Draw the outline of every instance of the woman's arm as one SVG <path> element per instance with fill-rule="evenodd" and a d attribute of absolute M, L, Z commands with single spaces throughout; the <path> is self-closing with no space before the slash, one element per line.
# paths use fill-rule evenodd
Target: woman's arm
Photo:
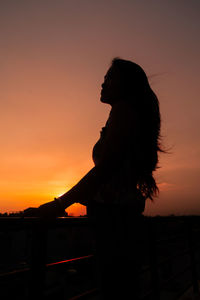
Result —
<path fill-rule="evenodd" d="M 88 199 L 91 198 L 91 197 L 98 185 L 98 178 L 95 166 L 74 186 L 67 192 L 58 198 L 57 198 L 61 204 L 65 209 L 71 205 L 78 202 L 84 205 L 88 205 Z"/>
<path fill-rule="evenodd" d="M 58 198 L 57 198 L 61 204 L 64 208 L 65 209 L 71 205 L 78 202 L 79 203 L 87 206 L 90 198 L 91 200 L 93 196 L 96 192 L 101 183 L 109 177 L 113 171 L 113 165 L 111 161 L 108 160 L 110 159 L 105 159 L 105 160 L 101 162 L 102 163 L 92 168 L 78 183 L 67 192 Z"/>
<path fill-rule="evenodd" d="M 92 196 L 96 191 L 103 177 L 105 171 L 103 166 L 99 167 L 95 167 L 90 170 L 76 185 L 67 192 L 61 196 L 55 199 L 42 205 L 37 208 L 29 208 L 24 210 L 24 217 L 33 217 L 52 218 L 65 215 L 65 209 L 71 205 L 77 202 L 87 206 L 88 204 L 88 200 L 92 198 Z"/>

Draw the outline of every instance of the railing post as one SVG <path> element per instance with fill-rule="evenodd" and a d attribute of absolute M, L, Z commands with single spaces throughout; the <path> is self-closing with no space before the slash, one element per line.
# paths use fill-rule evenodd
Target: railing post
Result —
<path fill-rule="evenodd" d="M 46 259 L 47 237 L 47 229 L 43 221 L 42 220 L 38 220 L 37 224 L 34 224 L 33 228 L 32 229 L 32 239 L 31 260 L 30 264 L 29 293 L 29 299 L 35 299 L 39 297 L 40 298 L 44 295 L 45 279 L 45 271 Z"/>
<path fill-rule="evenodd" d="M 190 257 L 191 261 L 191 265 L 192 277 L 193 290 L 194 294 L 195 294 L 199 293 L 199 289 L 198 278 L 196 262 L 195 257 L 195 244 L 193 234 L 192 226 L 191 224 L 192 220 L 188 220 L 187 223 L 187 228 L 188 242 Z"/>
<path fill-rule="evenodd" d="M 151 272 L 151 276 L 153 288 L 153 299 L 158 300 L 160 300 L 160 289 L 159 280 L 158 269 L 157 256 L 156 237 L 155 226 L 154 221 L 153 219 L 149 219 L 147 223 L 148 232 L 148 236 L 149 254 L 150 266 Z"/>

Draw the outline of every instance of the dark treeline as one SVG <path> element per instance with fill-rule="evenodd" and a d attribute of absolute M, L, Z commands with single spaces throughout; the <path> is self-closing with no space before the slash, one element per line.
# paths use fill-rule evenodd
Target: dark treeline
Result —
<path fill-rule="evenodd" d="M 10 212 L 0 213 L 0 217 L 22 217 L 23 215 L 23 211 L 19 211 L 17 212 Z"/>

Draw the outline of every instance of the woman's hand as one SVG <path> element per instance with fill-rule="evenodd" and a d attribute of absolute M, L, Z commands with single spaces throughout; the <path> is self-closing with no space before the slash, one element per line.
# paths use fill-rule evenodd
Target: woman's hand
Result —
<path fill-rule="evenodd" d="M 58 202 L 54 200 L 54 201 L 49 202 L 42 205 L 37 208 L 29 208 L 24 210 L 24 217 L 33 217 L 50 218 L 54 218 L 64 216 L 66 215 L 65 210 Z"/>

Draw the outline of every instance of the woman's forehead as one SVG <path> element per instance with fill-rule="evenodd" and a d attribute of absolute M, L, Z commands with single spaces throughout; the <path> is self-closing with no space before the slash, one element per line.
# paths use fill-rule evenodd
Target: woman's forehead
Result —
<path fill-rule="evenodd" d="M 118 73 L 116 69 L 116 67 L 115 69 L 112 65 L 108 70 L 105 76 L 105 78 L 108 78 L 114 75 L 117 75 Z"/>
<path fill-rule="evenodd" d="M 111 75 L 112 71 L 111 67 L 110 67 L 107 72 L 105 76 L 107 77 Z"/>

